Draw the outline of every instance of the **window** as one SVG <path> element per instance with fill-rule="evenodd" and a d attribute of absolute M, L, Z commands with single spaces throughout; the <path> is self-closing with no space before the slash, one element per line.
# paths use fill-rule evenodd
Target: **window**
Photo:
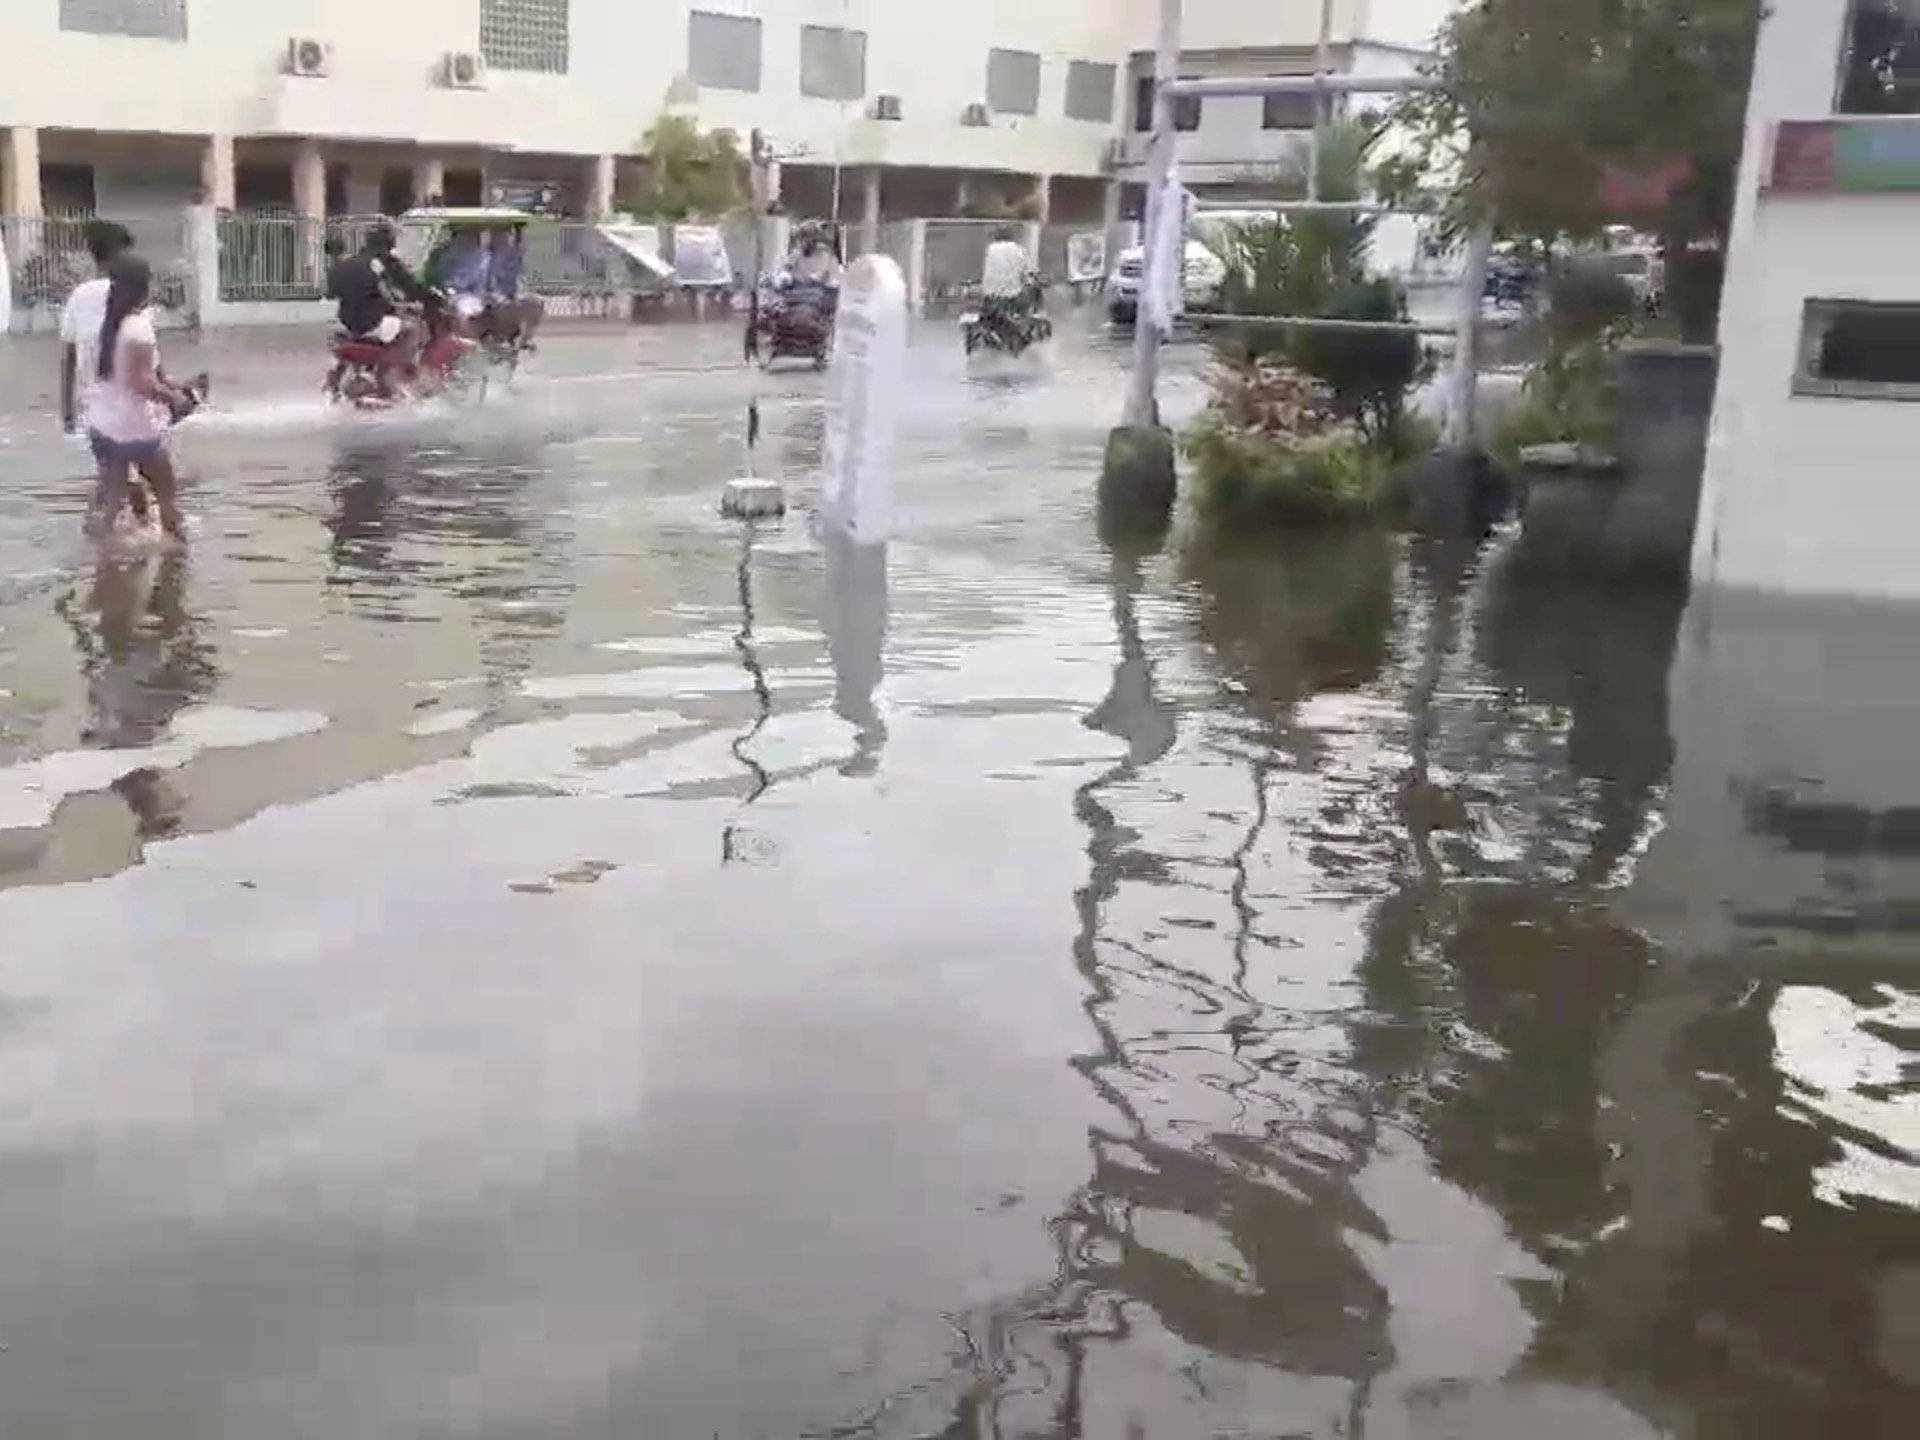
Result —
<path fill-rule="evenodd" d="M 1038 115 L 1041 60 L 1037 53 L 993 48 L 989 57 L 987 84 L 987 105 L 997 114 Z"/>
<path fill-rule="evenodd" d="M 840 101 L 858 100 L 866 94 L 866 64 L 867 36 L 863 31 L 808 25 L 801 29 L 800 81 L 802 95 Z"/>
<path fill-rule="evenodd" d="M 1920 0 L 1852 0 L 1837 109 L 1844 114 L 1920 114 Z"/>
<path fill-rule="evenodd" d="M 59 0 L 59 27 L 67 31 L 180 41 L 187 39 L 186 0 Z"/>
<path fill-rule="evenodd" d="M 1117 74 L 1115 66 L 1075 61 L 1070 63 L 1067 78 L 1065 112 L 1069 119 L 1105 124 L 1112 122 L 1114 111 Z"/>
<path fill-rule="evenodd" d="M 1317 96 L 1310 93 L 1276 93 L 1263 96 L 1263 130 L 1312 130 L 1316 124 Z"/>
<path fill-rule="evenodd" d="M 1793 387 L 1796 394 L 1865 399 L 1920 400 L 1920 303 L 1893 304 L 1814 299 L 1806 304 L 1800 366 Z"/>
<path fill-rule="evenodd" d="M 1146 133 L 1152 130 L 1155 93 L 1155 83 L 1151 76 L 1139 77 L 1136 84 L 1134 128 L 1137 132 Z M 1202 99 L 1197 96 L 1176 96 L 1173 105 L 1174 127 L 1178 132 L 1193 132 L 1200 128 L 1203 111 Z"/>
<path fill-rule="evenodd" d="M 688 42 L 689 60 L 688 73 L 697 85 L 752 93 L 760 91 L 762 74 L 762 25 L 759 19 L 696 10 L 690 13 Z"/>
<path fill-rule="evenodd" d="M 498 69 L 565 75 L 569 67 L 569 0 L 480 0 L 480 50 L 488 65 Z"/>

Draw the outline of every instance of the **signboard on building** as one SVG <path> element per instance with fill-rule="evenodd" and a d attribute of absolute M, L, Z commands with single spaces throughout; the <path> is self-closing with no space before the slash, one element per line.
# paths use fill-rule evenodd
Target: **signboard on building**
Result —
<path fill-rule="evenodd" d="M 1848 194 L 1920 192 L 1920 128 L 1902 120 L 1830 120 L 1781 122 L 1776 128 L 1768 187 L 1774 192 L 1789 194 Z"/>
<path fill-rule="evenodd" d="M 733 270 L 722 232 L 718 227 L 676 224 L 671 233 L 671 263 L 681 285 L 695 289 L 725 290 L 733 285 Z"/>

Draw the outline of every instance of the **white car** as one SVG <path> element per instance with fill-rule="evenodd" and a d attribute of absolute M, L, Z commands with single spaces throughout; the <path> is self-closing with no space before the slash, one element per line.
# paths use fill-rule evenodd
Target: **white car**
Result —
<path fill-rule="evenodd" d="M 1185 244 L 1183 283 L 1185 308 L 1190 311 L 1203 311 L 1217 307 L 1227 275 L 1225 264 L 1204 244 L 1190 237 Z M 1137 318 L 1140 291 L 1145 269 L 1144 247 L 1133 247 L 1123 252 L 1108 283 L 1109 317 L 1115 324 L 1133 324 Z"/>

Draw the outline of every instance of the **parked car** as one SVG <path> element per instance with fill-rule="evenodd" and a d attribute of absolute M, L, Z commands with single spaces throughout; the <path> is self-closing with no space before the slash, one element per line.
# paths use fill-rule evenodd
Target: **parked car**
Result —
<path fill-rule="evenodd" d="M 1227 275 L 1226 267 L 1216 254 L 1199 240 L 1188 238 L 1185 247 L 1183 277 L 1184 305 L 1189 312 L 1217 309 Z M 1132 325 L 1137 319 L 1140 289 L 1144 278 L 1145 254 L 1143 247 L 1133 247 L 1123 252 L 1108 283 L 1109 317 L 1116 325 Z"/>

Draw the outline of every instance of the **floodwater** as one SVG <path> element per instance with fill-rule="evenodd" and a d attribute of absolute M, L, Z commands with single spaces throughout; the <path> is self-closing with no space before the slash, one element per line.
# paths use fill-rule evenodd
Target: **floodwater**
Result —
<path fill-rule="evenodd" d="M 475 416 L 327 417 L 304 336 L 208 342 L 223 405 L 178 437 L 197 534 L 189 555 L 103 562 L 77 536 L 85 463 L 50 434 L 44 343 L 0 346 L 0 1434 L 11 1440 L 532 1440 L 536 1437 L 1344 1437 L 1485 1440 L 1894 1436 L 1920 1412 L 1920 770 L 1909 757 L 1920 626 L 1720 607 L 1644 583 L 1585 584 L 1533 569 L 1510 533 L 1475 548 L 1369 535 L 1107 549 L 1090 498 L 1122 357 L 1075 335 L 1047 362 L 968 372 L 952 335 L 931 327 L 914 344 L 892 543 L 863 551 L 822 541 L 811 521 L 824 385 L 810 373 L 753 381 L 720 329 L 556 334 L 518 395 Z M 750 529 L 717 518 L 756 383 L 766 391 L 760 470 L 787 478 L 796 511 Z M 1168 386 L 1176 411 L 1197 394 L 1190 356 Z"/>

